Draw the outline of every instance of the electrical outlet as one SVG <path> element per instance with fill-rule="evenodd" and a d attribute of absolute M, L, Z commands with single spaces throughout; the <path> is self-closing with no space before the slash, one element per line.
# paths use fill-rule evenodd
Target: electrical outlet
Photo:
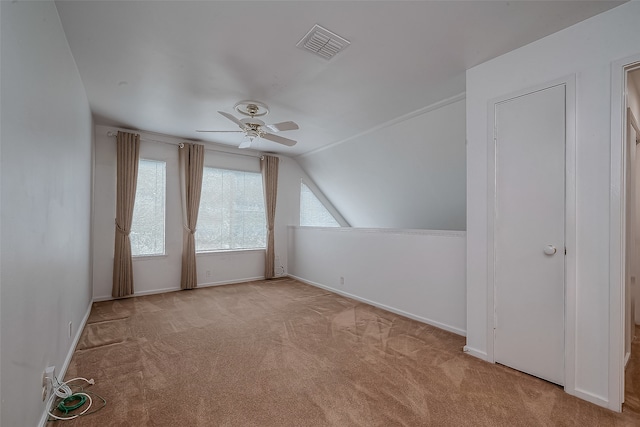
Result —
<path fill-rule="evenodd" d="M 205 278 L 210 278 L 211 276 L 211 272 L 210 270 L 206 270 L 205 276 L 207 277 Z"/>
<path fill-rule="evenodd" d="M 344 286 L 345 280 L 344 282 L 344 277 L 342 276 L 340 276 L 340 285 L 343 286 Z"/>
<path fill-rule="evenodd" d="M 274 261 L 274 265 L 275 273 L 276 277 L 281 277 L 285 275 L 285 269 L 284 265 L 280 262 L 280 257 L 279 255 L 275 255 Z"/>
<path fill-rule="evenodd" d="M 53 381 L 54 376 L 55 378 L 55 366 L 49 366 L 43 371 L 42 380 L 42 400 L 45 402 L 50 395 L 52 391 Z"/>

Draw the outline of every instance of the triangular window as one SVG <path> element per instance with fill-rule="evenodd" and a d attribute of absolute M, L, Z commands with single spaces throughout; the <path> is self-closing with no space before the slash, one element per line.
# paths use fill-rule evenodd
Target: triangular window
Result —
<path fill-rule="evenodd" d="M 311 190 L 308 186 L 301 182 L 300 203 L 300 226 L 329 227 L 340 227 L 340 225 L 333 216 Z"/>

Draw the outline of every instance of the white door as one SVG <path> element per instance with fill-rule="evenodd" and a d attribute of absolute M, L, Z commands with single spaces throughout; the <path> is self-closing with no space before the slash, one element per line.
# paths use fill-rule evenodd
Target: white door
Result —
<path fill-rule="evenodd" d="M 495 106 L 496 193 L 494 227 L 495 274 L 494 291 L 494 357 L 497 362 L 546 380 L 562 385 L 564 381 L 564 314 L 565 300 L 564 272 L 565 176 L 565 85 L 558 85 L 501 102 Z"/>

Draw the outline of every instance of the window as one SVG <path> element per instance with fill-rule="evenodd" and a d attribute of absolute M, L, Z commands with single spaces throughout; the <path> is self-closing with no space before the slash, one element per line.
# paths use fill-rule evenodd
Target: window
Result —
<path fill-rule="evenodd" d="M 300 226 L 334 227 L 340 227 L 340 225 L 333 216 L 309 188 L 308 186 L 301 182 L 300 201 Z"/>
<path fill-rule="evenodd" d="M 166 176 L 166 163 L 161 161 L 139 159 L 136 195 L 130 236 L 132 256 L 162 255 L 165 253 L 165 198 Z"/>
<path fill-rule="evenodd" d="M 266 248 L 266 224 L 262 178 L 260 173 L 248 172 L 205 167 L 203 173 L 202 191 L 196 233 L 196 251 L 200 252 L 207 251 Z"/>

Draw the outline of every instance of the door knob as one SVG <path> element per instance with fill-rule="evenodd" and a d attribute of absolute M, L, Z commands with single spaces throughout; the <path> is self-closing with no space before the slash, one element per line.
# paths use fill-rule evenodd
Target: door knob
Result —
<path fill-rule="evenodd" d="M 544 249 L 544 253 L 547 255 L 554 255 L 557 251 L 557 249 L 552 245 L 546 245 Z"/>

